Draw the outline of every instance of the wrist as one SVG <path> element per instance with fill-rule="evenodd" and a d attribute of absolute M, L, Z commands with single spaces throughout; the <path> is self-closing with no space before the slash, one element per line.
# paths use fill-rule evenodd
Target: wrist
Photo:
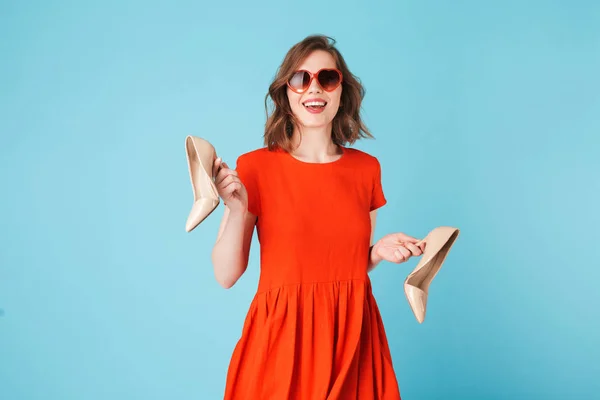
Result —
<path fill-rule="evenodd" d="M 369 253 L 369 263 L 370 267 L 374 267 L 382 261 L 382 258 L 378 255 L 375 247 L 376 245 L 375 244 L 370 246 Z"/>
<path fill-rule="evenodd" d="M 245 216 L 248 212 L 247 208 L 245 207 L 231 207 L 227 206 L 229 209 L 230 216 L 235 217 L 241 217 Z"/>

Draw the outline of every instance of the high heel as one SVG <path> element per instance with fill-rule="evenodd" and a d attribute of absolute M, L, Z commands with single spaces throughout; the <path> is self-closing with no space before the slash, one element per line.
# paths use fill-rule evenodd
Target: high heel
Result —
<path fill-rule="evenodd" d="M 194 202 L 191 211 L 188 216 L 185 229 L 188 232 L 192 231 L 197 226 L 216 209 L 220 202 L 217 189 L 212 176 L 214 161 L 217 158 L 215 148 L 207 141 L 201 138 L 193 136 L 187 136 L 185 141 L 188 166 L 194 197 Z"/>
<path fill-rule="evenodd" d="M 425 242 L 426 244 L 422 257 L 414 270 L 409 274 L 404 283 L 404 290 L 411 308 L 418 322 L 422 323 L 425 318 L 427 303 L 428 291 L 430 284 L 440 269 L 449 251 L 459 234 L 459 229 L 451 227 L 442 226 L 434 229 L 424 239 L 417 243 L 417 246 Z"/>

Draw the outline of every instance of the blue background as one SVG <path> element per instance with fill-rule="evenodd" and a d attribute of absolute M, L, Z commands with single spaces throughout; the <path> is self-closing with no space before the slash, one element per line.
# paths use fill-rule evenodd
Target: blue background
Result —
<path fill-rule="evenodd" d="M 398 230 L 421 238 L 437 225 L 455 225 L 463 231 L 431 287 L 426 323 L 417 324 L 401 291 L 403 280 L 419 260 L 399 265 L 384 262 L 371 275 L 384 320 L 403 399 L 593 399 L 600 389 L 600 312 L 598 239 L 600 186 L 600 3 L 591 1 L 409 1 L 381 3 L 353 2 L 150 2 L 0 1 L 0 247 L 0 399 L 222 399 L 226 368 L 258 280 L 258 242 L 254 241 L 249 270 L 232 290 L 222 290 L 213 277 L 210 255 L 224 206 L 189 235 L 183 228 L 193 201 L 184 150 L 185 134 L 207 137 L 231 166 L 238 155 L 261 146 L 265 119 L 264 94 L 288 48 L 312 32 L 333 36 L 351 68 L 367 88 L 363 115 L 376 138 L 354 146 L 379 157 L 388 204 L 380 211 L 376 237 Z"/>

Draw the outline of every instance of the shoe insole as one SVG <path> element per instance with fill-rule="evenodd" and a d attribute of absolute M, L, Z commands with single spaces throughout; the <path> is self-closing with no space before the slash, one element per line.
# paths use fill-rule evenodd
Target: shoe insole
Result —
<path fill-rule="evenodd" d="M 409 280 L 409 284 L 424 290 L 428 287 L 443 263 L 451 247 L 457 236 L 457 232 L 455 232 L 448 240 L 436 255 L 421 269 Z"/>

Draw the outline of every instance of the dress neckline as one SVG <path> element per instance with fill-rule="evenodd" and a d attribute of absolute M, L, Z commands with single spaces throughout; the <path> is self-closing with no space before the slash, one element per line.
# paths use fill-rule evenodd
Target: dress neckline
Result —
<path fill-rule="evenodd" d="M 279 151 L 283 153 L 286 157 L 290 159 L 294 162 L 298 164 L 310 166 L 330 166 L 342 162 L 347 156 L 347 150 L 344 146 L 338 145 L 342 152 L 342 153 L 337 159 L 327 162 L 309 162 L 301 160 L 296 157 L 287 151 L 283 149 L 279 148 Z"/>

